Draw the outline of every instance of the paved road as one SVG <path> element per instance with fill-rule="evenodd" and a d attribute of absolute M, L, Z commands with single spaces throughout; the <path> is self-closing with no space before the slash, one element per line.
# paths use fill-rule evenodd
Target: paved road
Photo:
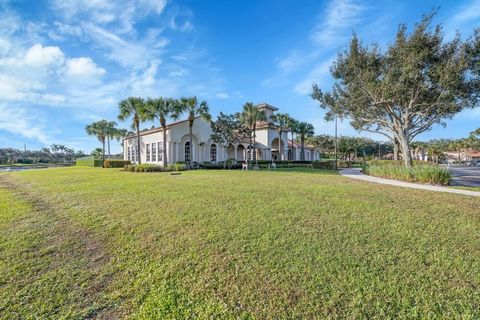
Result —
<path fill-rule="evenodd" d="M 480 187 L 480 167 L 469 166 L 465 166 L 451 165 L 449 170 L 452 170 L 454 176 L 450 185 L 457 186 Z"/>

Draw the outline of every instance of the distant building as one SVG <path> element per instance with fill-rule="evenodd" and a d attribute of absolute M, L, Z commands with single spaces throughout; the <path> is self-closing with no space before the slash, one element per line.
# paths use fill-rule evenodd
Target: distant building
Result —
<path fill-rule="evenodd" d="M 479 151 L 472 153 L 470 156 L 472 160 L 480 160 L 480 151 Z"/>
<path fill-rule="evenodd" d="M 191 159 L 196 162 L 218 162 L 233 159 L 240 161 L 245 161 L 249 154 L 249 141 L 243 141 L 236 145 L 226 146 L 212 141 L 211 136 L 213 132 L 210 123 L 200 118 L 195 118 L 192 130 L 192 147 L 189 141 L 189 125 L 188 120 L 178 121 L 168 125 L 166 130 L 168 163 L 187 162 Z M 292 144 L 287 138 L 289 130 L 283 132 L 281 141 L 279 141 L 278 132 L 270 120 L 272 114 L 279 109 L 263 102 L 256 107 L 266 112 L 267 121 L 257 123 L 256 136 L 256 159 L 261 160 L 300 160 L 300 145 L 296 143 Z M 163 165 L 163 128 L 151 128 L 153 129 L 140 131 L 140 158 L 142 163 L 151 163 Z M 137 162 L 138 158 L 136 145 L 137 141 L 136 135 L 130 135 L 123 138 L 123 147 L 124 159 Z M 305 145 L 305 161 L 320 160 L 320 154 L 309 146 Z"/>

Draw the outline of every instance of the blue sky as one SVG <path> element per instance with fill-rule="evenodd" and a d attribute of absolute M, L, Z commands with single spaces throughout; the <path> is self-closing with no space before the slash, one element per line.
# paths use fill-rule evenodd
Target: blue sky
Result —
<path fill-rule="evenodd" d="M 316 0 L 198 1 L 134 0 L 116 1 L 96 0 L 10 1 L 0 0 L 0 147 L 8 147 L 37 149 L 53 143 L 60 143 L 88 152 L 99 145 L 96 139 L 85 134 L 84 125 L 100 119 L 116 120 L 118 101 L 127 96 L 168 96 L 177 97 L 195 95 L 208 101 L 212 114 L 237 112 L 246 101 L 270 103 L 300 120 L 313 122 L 317 133 L 332 133 L 332 124 L 323 121 L 323 113 L 308 95 L 313 81 L 328 89 L 333 84 L 328 69 L 337 53 L 343 50 L 354 31 L 366 43 L 376 42 L 383 46 L 392 40 L 400 22 L 412 26 L 422 15 L 440 7 L 434 22 L 443 23 L 446 39 L 451 38 L 458 29 L 464 38 L 470 35 L 474 27 L 480 26 L 480 0 L 448 1 L 370 1 L 342 0 L 320 1 Z M 444 137 L 461 137 L 480 126 L 480 108 L 464 111 L 448 122 L 447 128 L 438 126 L 419 138 L 423 140 Z M 360 135 L 383 138 L 356 132 L 345 122 L 340 125 L 340 133 L 346 135 Z M 120 144 L 113 143 L 113 151 L 120 152 Z M 118 123 L 124 128 L 130 124 Z"/>

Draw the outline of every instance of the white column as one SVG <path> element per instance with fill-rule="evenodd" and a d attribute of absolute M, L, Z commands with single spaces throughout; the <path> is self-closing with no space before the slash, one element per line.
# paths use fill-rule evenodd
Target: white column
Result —
<path fill-rule="evenodd" d="M 235 146 L 234 149 L 234 157 L 236 161 L 237 159 L 237 146 Z"/>
<path fill-rule="evenodd" d="M 175 162 L 178 162 L 179 160 L 179 144 L 178 142 L 174 142 L 175 144 L 175 148 L 176 152 L 175 150 L 176 153 Z"/>

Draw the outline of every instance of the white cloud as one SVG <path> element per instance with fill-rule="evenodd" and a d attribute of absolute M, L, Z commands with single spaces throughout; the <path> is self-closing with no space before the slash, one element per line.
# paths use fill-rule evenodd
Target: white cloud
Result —
<path fill-rule="evenodd" d="M 78 58 L 74 58 L 70 59 L 66 62 L 66 75 L 70 77 L 85 78 L 92 79 L 100 77 L 104 75 L 106 71 L 105 69 L 99 67 L 95 64 L 91 58 L 87 57 L 82 57 Z"/>
<path fill-rule="evenodd" d="M 330 74 L 330 67 L 336 57 L 331 57 L 331 58 L 317 65 L 307 76 L 304 80 L 300 82 L 295 86 L 294 91 L 302 95 L 305 95 L 311 93 L 313 84 L 316 83 L 324 87 L 326 82 L 332 82 L 329 78 Z"/>
<path fill-rule="evenodd" d="M 113 33 L 108 31 L 93 24 L 89 23 L 87 24 L 83 24 L 84 29 L 97 45 L 108 50 L 107 57 L 108 58 L 117 62 L 124 67 L 127 66 L 138 68 L 144 66 L 147 61 L 152 58 L 155 51 L 145 45 L 142 45 L 140 41 L 136 41 L 128 42 Z"/>
<path fill-rule="evenodd" d="M 480 0 L 476 0 L 472 1 L 468 4 L 462 7 L 459 12 L 458 12 L 453 16 L 453 20 L 460 21 L 467 21 L 471 20 L 478 19 L 480 18 Z"/>
<path fill-rule="evenodd" d="M 67 58 L 59 47 L 44 46 L 40 44 L 36 44 L 27 49 L 16 48 L 17 53 L 0 57 L 0 103 L 3 101 L 29 103 L 39 105 L 45 105 L 56 106 L 70 102 L 66 95 L 73 87 L 84 92 L 86 87 L 91 87 L 99 84 L 100 79 L 106 71 L 100 67 L 89 57 Z"/>
<path fill-rule="evenodd" d="M 63 63 L 64 59 L 64 55 L 62 51 L 57 47 L 44 47 L 40 44 L 36 44 L 27 50 L 25 55 L 24 60 L 27 65 L 37 67 L 49 66 L 53 64 L 59 64 Z"/>
<path fill-rule="evenodd" d="M 219 92 L 221 93 L 217 93 L 216 96 L 219 99 L 228 99 L 230 97 L 227 93 L 223 92 Z"/>
<path fill-rule="evenodd" d="M 0 5 L 0 105 L 8 110 L 8 117 L 0 119 L 0 129 L 34 140 L 42 141 L 67 139 L 65 133 L 61 139 L 56 131 L 46 131 L 38 122 L 42 120 L 55 127 L 69 126 L 76 122 L 83 123 L 94 119 L 115 117 L 118 101 L 129 95 L 150 96 L 174 96 L 195 94 L 204 98 L 213 96 L 224 91 L 218 70 L 213 67 L 207 51 L 195 45 L 192 33 L 185 32 L 194 30 L 191 19 L 194 15 L 189 10 L 176 6 L 166 11 L 167 0 L 127 0 L 120 2 L 101 0 L 52 0 L 51 5 L 42 9 L 50 15 L 50 19 L 40 23 L 30 21 L 12 11 L 7 13 Z M 19 119 L 10 123 L 6 119 L 13 119 L 15 112 Z M 171 41 L 180 42 L 179 46 L 169 46 Z M 23 133 L 28 129 L 35 134 Z M 82 52 L 81 57 L 73 52 Z M 171 34 L 176 33 L 181 40 Z M 60 123 L 59 117 L 65 117 Z M 56 45 L 45 45 L 52 42 Z"/>
<path fill-rule="evenodd" d="M 87 22 L 105 26 L 108 25 L 114 25 L 116 30 L 120 33 L 126 33 L 135 32 L 134 26 L 136 22 L 142 19 L 147 15 L 152 14 L 158 15 L 162 14 L 167 4 L 167 0 L 126 0 L 118 2 L 103 0 L 54 0 L 52 6 L 57 13 L 63 16 L 63 19 L 69 23 Z"/>
<path fill-rule="evenodd" d="M 8 106 L 4 104 L 0 104 L 0 113 L 3 115 L 0 118 L 0 129 L 29 139 L 38 141 L 46 145 L 51 143 L 51 139 L 42 126 L 39 125 L 37 118 L 30 113 L 32 112 L 23 108 Z"/>
<path fill-rule="evenodd" d="M 277 67 L 282 70 L 286 72 L 288 72 L 296 70 L 301 65 L 303 60 L 305 57 L 300 55 L 297 51 L 292 51 L 294 52 L 291 52 L 285 57 L 281 59 L 277 59 L 276 64 Z"/>
<path fill-rule="evenodd" d="M 321 21 L 314 29 L 312 33 L 312 38 L 320 44 L 325 45 L 333 42 L 337 42 L 342 39 L 345 31 L 351 29 L 359 20 L 359 16 L 366 8 L 362 5 L 354 0 L 334 0 L 330 2 L 326 14 L 322 14 L 321 18 L 326 17 L 326 19 Z"/>

